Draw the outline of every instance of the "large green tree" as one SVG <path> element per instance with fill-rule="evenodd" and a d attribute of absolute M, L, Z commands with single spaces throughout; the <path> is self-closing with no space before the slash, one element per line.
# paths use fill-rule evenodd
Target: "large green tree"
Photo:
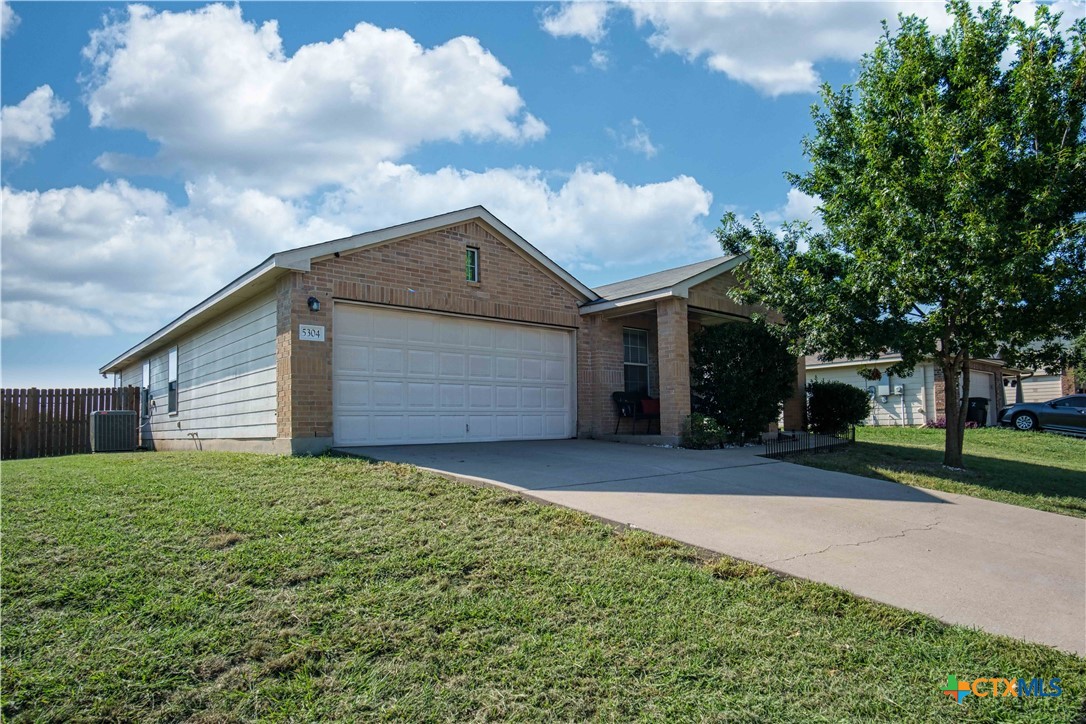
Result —
<path fill-rule="evenodd" d="M 1085 20 L 1077 20 L 1062 34 L 1057 16 L 1041 5 L 1032 23 L 1021 22 L 999 4 L 973 11 L 965 1 L 947 4 L 954 21 L 945 35 L 934 35 L 921 18 L 902 16 L 898 30 L 886 29 L 872 52 L 863 57 L 857 81 L 836 91 L 826 85 L 812 111 L 816 132 L 803 141 L 810 171 L 786 175 L 797 188 L 820 199 L 824 231 L 796 222 L 774 232 L 756 218 L 752 226 L 742 226 L 733 215 L 726 216 L 717 234 L 727 250 L 748 253 L 751 261 L 739 268 L 741 299 L 761 301 L 784 314 L 785 328 L 802 350 L 827 356 L 878 357 L 892 349 L 903 357 L 889 372 L 907 375 L 922 358 L 934 357 L 946 380 L 946 466 L 961 467 L 970 361 L 1031 348 L 1054 348 L 1037 342 L 1072 338 L 1086 329 L 1086 131 L 1082 120 L 1086 96 Z"/>

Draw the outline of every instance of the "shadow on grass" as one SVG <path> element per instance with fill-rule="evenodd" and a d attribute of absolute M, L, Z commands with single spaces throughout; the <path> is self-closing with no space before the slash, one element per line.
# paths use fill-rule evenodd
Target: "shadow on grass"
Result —
<path fill-rule="evenodd" d="M 1010 501 L 1005 493 L 1035 498 L 1044 497 L 1044 509 L 1086 518 L 1086 476 L 1082 472 L 1059 467 L 965 454 L 963 460 L 967 469 L 960 471 L 942 466 L 943 451 L 872 442 L 859 442 L 849 449 L 820 455 L 811 455 L 793 460 L 804 464 L 889 481 L 934 487 L 951 492 L 971 493 L 970 488 L 980 488 L 991 492 L 990 499 Z"/>

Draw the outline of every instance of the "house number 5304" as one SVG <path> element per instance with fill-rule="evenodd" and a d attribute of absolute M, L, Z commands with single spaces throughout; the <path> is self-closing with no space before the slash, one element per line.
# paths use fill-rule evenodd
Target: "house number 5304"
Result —
<path fill-rule="evenodd" d="M 325 342 L 325 327 L 317 325 L 309 325 L 303 324 L 299 326 L 299 340 L 306 341 Z"/>

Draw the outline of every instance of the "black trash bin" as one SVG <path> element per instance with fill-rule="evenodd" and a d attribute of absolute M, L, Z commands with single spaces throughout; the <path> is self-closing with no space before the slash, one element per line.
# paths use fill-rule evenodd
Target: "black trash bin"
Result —
<path fill-rule="evenodd" d="M 985 427 L 987 424 L 989 399 L 982 397 L 971 397 L 969 398 L 966 422 L 974 422 L 979 427 Z"/>

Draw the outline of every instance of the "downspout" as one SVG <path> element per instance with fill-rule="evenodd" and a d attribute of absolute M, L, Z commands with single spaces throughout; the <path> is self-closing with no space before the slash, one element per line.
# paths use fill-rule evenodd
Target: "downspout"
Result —
<path fill-rule="evenodd" d="M 902 389 L 902 393 L 900 396 L 900 406 L 901 426 L 904 427 L 906 426 L 906 414 L 905 391 L 905 386 L 901 385 Z"/>

